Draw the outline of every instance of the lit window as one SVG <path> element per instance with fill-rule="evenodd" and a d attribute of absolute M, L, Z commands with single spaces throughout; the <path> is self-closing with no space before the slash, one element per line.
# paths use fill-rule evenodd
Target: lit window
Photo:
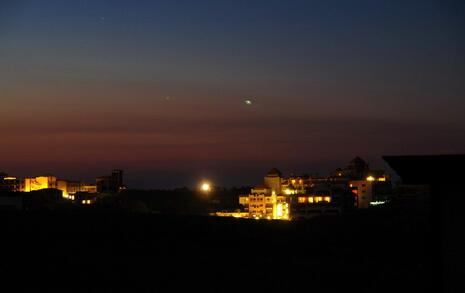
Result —
<path fill-rule="evenodd" d="M 378 178 L 378 181 L 386 181 L 386 178 L 385 177 L 382 177 Z"/>
<path fill-rule="evenodd" d="M 325 201 L 329 203 L 331 201 L 331 197 L 327 196 L 325 198 L 324 196 L 324 201 Z"/>
<path fill-rule="evenodd" d="M 291 184 L 295 184 L 296 182 L 296 180 L 294 179 L 290 181 L 293 183 Z"/>
<path fill-rule="evenodd" d="M 313 203 L 314 202 L 314 198 L 312 197 L 308 197 L 308 201 L 309 203 Z"/>
<path fill-rule="evenodd" d="M 299 203 L 305 203 L 306 202 L 306 198 L 304 197 L 299 197 L 298 200 Z"/>
<path fill-rule="evenodd" d="M 372 176 L 369 176 L 365 179 L 368 181 L 373 181 L 376 179 Z"/>

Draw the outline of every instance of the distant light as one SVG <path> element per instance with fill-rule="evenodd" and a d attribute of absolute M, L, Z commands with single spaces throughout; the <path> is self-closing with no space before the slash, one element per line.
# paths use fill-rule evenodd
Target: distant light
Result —
<path fill-rule="evenodd" d="M 203 182 L 200 186 L 200 190 L 206 193 L 210 192 L 211 190 L 211 184 L 208 182 Z"/>
<path fill-rule="evenodd" d="M 374 202 L 370 202 L 370 205 L 374 206 L 379 205 L 385 204 L 387 202 L 385 201 L 372 201 Z"/>
<path fill-rule="evenodd" d="M 365 179 L 368 181 L 375 181 L 375 178 L 373 176 L 369 176 Z"/>
<path fill-rule="evenodd" d="M 252 101 L 248 99 L 244 101 L 246 105 L 252 105 Z"/>

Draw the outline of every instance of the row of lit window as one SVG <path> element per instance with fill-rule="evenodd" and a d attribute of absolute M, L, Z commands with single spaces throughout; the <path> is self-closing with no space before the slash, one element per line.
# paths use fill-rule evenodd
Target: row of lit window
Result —
<path fill-rule="evenodd" d="M 305 197 L 301 196 L 303 197 L 298 197 L 298 203 L 312 203 L 327 202 L 331 202 L 331 197 L 329 196 L 315 196 Z"/>
<path fill-rule="evenodd" d="M 262 208 L 265 206 L 263 205 L 258 204 L 260 205 L 258 205 L 252 204 L 248 207 L 253 208 Z"/>
<path fill-rule="evenodd" d="M 293 179 L 291 180 L 292 184 L 296 184 L 297 182 L 297 180 Z M 299 180 L 298 181 L 299 184 L 303 184 L 303 180 L 301 179 Z"/>
<path fill-rule="evenodd" d="M 379 181 L 383 182 L 387 180 L 385 179 L 387 178 L 383 177 L 376 178 L 372 176 L 369 176 L 365 179 L 368 181 Z"/>

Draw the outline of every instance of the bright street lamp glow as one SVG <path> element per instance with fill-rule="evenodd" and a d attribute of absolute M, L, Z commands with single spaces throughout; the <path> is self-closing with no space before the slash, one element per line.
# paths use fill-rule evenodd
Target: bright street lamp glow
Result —
<path fill-rule="evenodd" d="M 209 192 L 211 191 L 211 187 L 210 183 L 206 182 L 202 183 L 200 187 L 201 191 L 205 192 Z"/>

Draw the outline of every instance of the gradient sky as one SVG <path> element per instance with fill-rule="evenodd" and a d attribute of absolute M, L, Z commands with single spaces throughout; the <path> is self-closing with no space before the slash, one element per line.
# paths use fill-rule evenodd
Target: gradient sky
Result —
<path fill-rule="evenodd" d="M 263 173 L 275 166 L 286 173 L 325 173 L 346 163 L 356 155 L 363 157 L 375 167 L 386 167 L 380 156 L 390 154 L 452 154 L 465 152 L 465 1 L 375 1 L 271 1 L 198 1 L 0 0 L 0 169 L 14 175 L 29 176 L 50 172 L 64 178 L 88 180 L 107 173 L 113 168 L 124 168 L 129 187 L 163 187 L 188 186 L 202 178 L 211 178 L 218 184 L 227 186 L 260 183 Z"/>

